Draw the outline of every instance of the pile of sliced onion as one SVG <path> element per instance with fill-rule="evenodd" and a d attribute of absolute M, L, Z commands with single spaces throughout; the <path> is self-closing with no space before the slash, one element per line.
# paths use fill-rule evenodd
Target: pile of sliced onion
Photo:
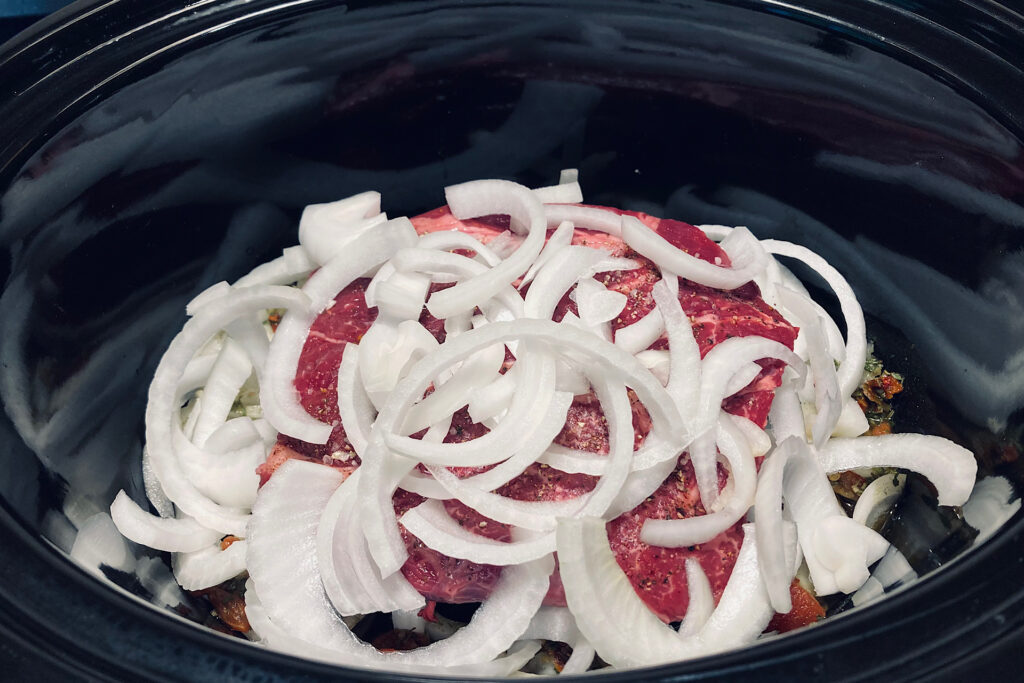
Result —
<path fill-rule="evenodd" d="M 920 472 L 932 482 L 943 505 L 963 505 L 972 491 L 976 467 L 971 453 L 939 437 L 912 435 L 861 437 L 867 426 L 850 394 L 859 383 L 867 346 L 861 309 L 840 273 L 800 245 L 758 240 L 746 229 L 708 228 L 729 258 L 713 264 L 681 251 L 636 217 L 584 205 L 574 170 L 557 185 L 533 190 L 505 180 L 475 181 L 447 188 L 448 203 L 459 220 L 504 213 L 511 229 L 489 241 L 456 231 L 417 235 L 408 218 L 387 219 L 375 191 L 305 209 L 299 228 L 300 244 L 231 285 L 219 282 L 188 304 L 191 318 L 166 351 L 150 387 L 143 472 L 154 516 L 121 491 L 110 510 L 113 523 L 131 541 L 173 554 L 174 576 L 187 591 L 208 587 L 247 572 L 246 606 L 255 642 L 300 656 L 351 666 L 442 674 L 509 675 L 526 665 L 544 639 L 565 642 L 574 650 L 562 673 L 585 672 L 596 656 L 615 667 L 651 665 L 719 652 L 758 640 L 773 613 L 790 610 L 789 584 L 804 561 L 818 594 L 858 591 L 889 544 L 866 525 L 896 493 L 876 485 L 850 519 L 837 503 L 826 475 L 841 470 L 885 466 Z M 743 545 L 717 605 L 700 564 L 686 560 L 690 608 L 678 630 L 663 624 L 638 596 L 610 550 L 605 524 L 653 493 L 688 452 L 707 514 L 684 520 L 647 520 L 640 535 L 645 543 L 672 548 L 706 543 L 756 512 L 756 522 L 745 524 Z M 354 280 L 370 277 L 365 299 L 379 314 L 361 340 L 346 347 L 338 376 L 338 406 L 346 434 L 361 463 L 356 473 L 297 460 L 285 462 L 258 494 L 255 467 L 264 461 L 278 433 L 322 445 L 335 427 L 305 413 L 293 382 L 301 350 L 316 317 Z M 453 558 L 503 567 L 499 585 L 466 626 L 427 646 L 408 652 L 380 652 L 357 638 L 350 628 L 364 613 L 391 612 L 395 627 L 423 629 L 415 611 L 426 603 L 400 571 L 408 556 L 399 525 L 428 547 Z M 735 289 L 753 280 L 800 332 L 794 349 L 758 335 L 724 340 L 702 358 L 679 298 L 680 278 L 715 289 Z M 653 288 L 655 307 L 647 316 L 613 335 L 610 326 L 627 297 L 604 288 L 594 274 L 636 268 L 622 244 L 652 261 L 664 277 Z M 535 463 L 598 477 L 592 492 L 556 502 L 512 500 L 496 491 Z M 723 411 L 721 404 L 758 377 L 764 359 L 777 359 L 788 366 L 766 429 Z M 609 453 L 578 452 L 555 444 L 575 395 L 594 391 L 608 427 Z M 839 297 L 848 336 L 831 320 L 774 255 L 798 259 L 821 275 Z M 449 516 L 442 501 L 454 499 L 511 528 L 511 542 L 499 542 L 470 532 Z M 444 443 L 455 414 L 464 407 L 490 431 L 464 443 Z M 569 608 L 541 607 L 557 553 Z M 631 395 L 647 409 L 652 427 L 641 448 L 634 450 Z M 622 237 L 611 250 L 571 243 L 576 227 Z M 399 487 L 426 498 L 398 518 L 390 501 Z M 424 309 L 443 321 L 447 339 L 440 345 L 419 321 Z M 554 308 L 568 295 L 578 312 L 553 323 Z M 459 479 L 450 466 L 488 466 L 482 473 Z M 286 309 L 275 333 L 267 321 L 275 309 Z M 719 491 L 718 467 L 729 473 L 727 485 Z M 85 558 L 90 540 L 82 537 L 76 553 Z M 664 336 L 668 351 L 648 349 Z"/>

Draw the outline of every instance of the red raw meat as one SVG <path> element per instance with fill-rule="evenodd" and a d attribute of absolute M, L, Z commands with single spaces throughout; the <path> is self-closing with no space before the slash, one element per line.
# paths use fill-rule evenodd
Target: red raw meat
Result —
<path fill-rule="evenodd" d="M 644 520 L 687 517 L 703 513 L 689 459 L 684 453 L 676 469 L 653 495 L 633 510 L 607 524 L 612 550 L 643 601 L 665 622 L 682 619 L 688 603 L 684 560 L 690 556 L 698 558 L 710 581 L 716 601 L 729 578 L 743 536 L 739 524 L 702 546 L 676 549 L 653 547 L 638 540 Z M 264 482 L 287 457 L 299 457 L 351 471 L 358 463 L 338 418 L 336 380 L 344 345 L 360 339 L 377 315 L 364 304 L 365 279 L 339 292 L 334 305 L 317 319 L 301 355 L 295 384 L 308 413 L 335 426 L 326 445 L 313 445 L 283 436 L 260 472 Z M 732 291 L 720 291 L 680 279 L 679 300 L 690 320 L 702 356 L 722 340 L 756 334 L 793 346 L 797 330 L 764 302 L 753 282 Z M 500 568 L 454 559 L 429 549 L 402 528 L 409 556 L 402 573 L 428 600 L 452 603 L 484 600 L 500 577 Z M 596 278 L 609 288 L 627 295 L 627 304 L 612 324 L 613 332 L 642 318 L 655 307 L 650 290 L 661 275 L 651 262 L 633 252 L 617 237 L 593 231 L 576 230 L 572 243 L 606 250 L 612 254 L 637 259 L 638 269 L 600 274 Z M 561 500 L 576 497 L 593 489 L 597 480 L 592 476 L 567 473 L 536 463 L 496 492 L 520 500 Z M 565 446 L 597 453 L 608 453 L 608 432 L 600 406 L 592 393 L 576 397 L 557 442 Z M 726 401 L 722 408 L 764 426 L 783 367 L 777 361 L 762 361 L 763 372 L 742 391 Z M 635 216 L 678 248 L 707 261 L 728 267 L 728 255 L 697 228 L 682 222 L 611 209 Z M 508 217 L 495 216 L 459 222 L 445 206 L 411 220 L 419 233 L 458 229 L 486 243 L 508 228 Z M 509 540 L 508 526 L 487 519 L 459 503 L 448 501 L 445 509 L 468 530 L 498 540 Z M 465 441 L 487 432 L 462 410 L 456 415 L 446 442 Z M 631 395 L 636 447 L 640 445 L 651 427 L 646 409 Z M 419 496 L 400 490 L 393 501 L 399 515 L 423 500 Z M 545 604 L 565 605 L 564 590 L 556 570 Z M 443 325 L 424 311 L 421 321 L 440 342 L 444 339 Z M 575 307 L 566 297 L 556 310 L 556 320 Z M 470 476 L 481 468 L 451 468 L 459 476 Z M 667 348 L 664 337 L 650 347 L 654 349 Z"/>

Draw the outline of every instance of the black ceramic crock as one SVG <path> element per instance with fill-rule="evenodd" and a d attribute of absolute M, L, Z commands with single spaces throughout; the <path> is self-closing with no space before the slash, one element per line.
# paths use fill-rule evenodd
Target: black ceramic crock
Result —
<path fill-rule="evenodd" d="M 773 0 L 622 2 L 445 1 L 336 3 L 319 0 L 84 0 L 28 29 L 0 48 L 0 422 L 0 661 L 4 680 L 412 680 L 416 678 L 334 668 L 265 651 L 146 604 L 147 592 L 131 574 L 109 569 L 96 578 L 64 555 L 82 511 L 102 509 L 122 486 L 142 501 L 139 457 L 145 387 L 163 347 L 184 321 L 184 302 L 214 281 L 234 278 L 292 241 L 301 206 L 377 188 L 391 214 L 412 214 L 442 203 L 442 186 L 477 177 L 507 177 L 532 185 L 552 183 L 561 167 L 578 167 L 588 202 L 642 209 L 687 221 L 749 225 L 757 234 L 799 241 L 825 254 L 849 276 L 864 304 L 879 356 L 910 379 L 896 412 L 900 430 L 943 434 L 975 449 L 984 471 L 1024 482 L 1019 462 L 1024 400 L 1024 16 L 994 2 Z M 744 651 L 648 670 L 604 675 L 602 680 L 1014 680 L 1024 662 L 1024 523 L 1019 514 L 985 543 L 974 545 L 953 515 L 922 521 L 923 535 L 899 541 L 923 579 L 869 606 Z"/>

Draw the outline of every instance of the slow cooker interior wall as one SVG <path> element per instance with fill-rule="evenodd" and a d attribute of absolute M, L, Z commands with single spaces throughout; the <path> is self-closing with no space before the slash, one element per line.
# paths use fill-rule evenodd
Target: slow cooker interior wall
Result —
<path fill-rule="evenodd" d="M 560 167 L 578 166 L 587 200 L 649 210 L 695 222 L 745 223 L 844 257 L 850 242 L 836 242 L 825 226 L 849 241 L 859 237 L 915 259 L 972 289 L 983 284 L 1002 257 L 1022 247 L 1020 141 L 978 107 L 939 80 L 837 34 L 737 7 L 705 3 L 688 9 L 597 3 L 598 10 L 461 5 L 429 11 L 417 5 L 351 12 L 333 6 L 277 20 L 272 15 L 195 39 L 205 46 L 182 54 L 170 49 L 112 81 L 70 120 L 38 137 L 47 140 L 22 167 L 0 203 L 0 242 L 13 266 L 5 291 L 6 310 L 14 313 L 3 351 L 23 366 L 6 372 L 5 417 L 0 424 L 7 462 L 0 484 L 3 503 L 34 529 L 71 494 L 102 507 L 122 485 L 142 501 L 139 459 L 145 386 L 163 346 L 184 320 L 184 302 L 212 282 L 236 277 L 291 242 L 301 206 L 378 188 L 390 214 L 413 213 L 443 202 L 442 186 L 477 177 L 510 177 L 532 185 L 552 183 Z M 981 335 L 970 347 L 982 358 L 999 355 L 1000 341 Z M 878 313 L 899 326 L 899 311 L 879 306 Z"/>

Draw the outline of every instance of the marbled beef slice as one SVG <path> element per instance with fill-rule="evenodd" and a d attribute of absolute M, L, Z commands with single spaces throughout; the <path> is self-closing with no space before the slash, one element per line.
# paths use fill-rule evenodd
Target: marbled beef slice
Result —
<path fill-rule="evenodd" d="M 674 471 L 648 500 L 607 524 L 610 543 L 618 561 L 641 598 L 666 623 L 683 618 L 689 601 L 685 575 L 685 558 L 696 557 L 706 573 L 717 601 L 729 578 L 743 536 L 739 524 L 702 546 L 673 549 L 648 546 L 639 540 L 640 528 L 647 519 L 670 519 L 704 514 L 688 457 L 684 453 Z M 359 280 L 338 294 L 333 305 L 316 320 L 301 355 L 295 384 L 304 407 L 312 416 L 335 425 L 329 442 L 323 445 L 308 444 L 282 435 L 260 472 L 263 482 L 286 459 L 297 456 L 351 472 L 359 462 L 346 438 L 337 410 L 337 374 L 345 344 L 358 341 L 376 318 L 376 310 L 366 306 L 364 296 L 367 280 Z M 681 279 L 678 298 L 690 320 L 702 356 L 724 339 L 757 334 L 792 347 L 797 331 L 764 302 L 753 282 L 732 291 L 718 291 Z M 500 577 L 500 568 L 451 558 L 428 548 L 402 528 L 402 533 L 410 555 L 401 572 L 429 600 L 452 603 L 475 602 L 485 599 Z M 626 294 L 626 307 L 612 323 L 613 332 L 640 319 L 655 307 L 650 289 L 661 276 L 652 263 L 629 250 L 618 237 L 577 229 L 572 243 L 606 250 L 613 255 L 636 258 L 640 268 L 596 275 L 607 288 Z M 562 500 L 576 497 L 595 488 L 596 477 L 567 473 L 536 463 L 497 492 L 519 500 Z M 608 431 L 599 405 L 592 393 L 576 397 L 557 442 L 570 447 L 602 454 L 608 451 Z M 723 409 L 764 426 L 783 367 L 775 361 L 763 361 L 763 372 L 745 389 L 725 402 Z M 706 261 L 728 266 L 728 255 L 698 229 L 685 223 L 632 213 L 677 247 Z M 507 217 L 489 217 L 466 221 L 456 220 L 445 206 L 411 220 L 419 233 L 459 228 L 485 243 L 507 228 Z M 492 539 L 509 541 L 509 527 L 485 518 L 456 502 L 448 501 L 445 509 L 467 529 Z M 464 441 L 487 432 L 483 426 L 472 423 L 463 409 L 456 416 L 446 441 Z M 647 410 L 631 395 L 636 448 L 640 446 L 651 426 Z M 422 501 L 419 496 L 399 490 L 393 501 L 398 515 Z M 556 570 L 545 604 L 565 605 L 564 591 Z M 443 325 L 424 311 L 421 321 L 441 342 L 444 337 Z M 556 311 L 555 320 L 575 306 L 566 297 Z M 480 469 L 452 468 L 458 476 L 469 476 Z M 668 342 L 663 337 L 650 348 L 666 348 Z M 724 484 L 725 472 L 719 468 L 720 483 Z"/>

